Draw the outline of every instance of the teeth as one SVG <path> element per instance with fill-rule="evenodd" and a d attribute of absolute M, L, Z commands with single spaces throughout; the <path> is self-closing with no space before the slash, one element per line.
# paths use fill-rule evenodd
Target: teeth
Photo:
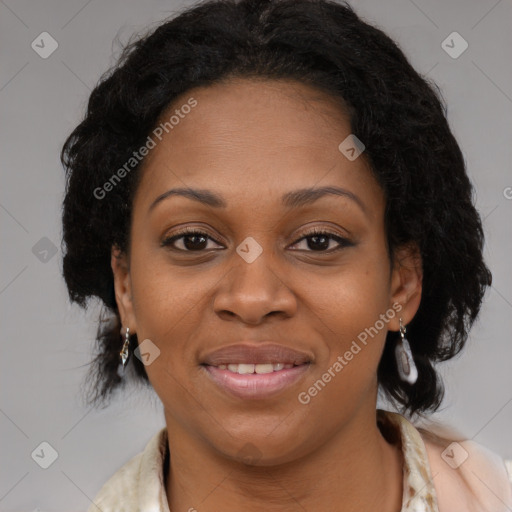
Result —
<path fill-rule="evenodd" d="M 255 366 L 254 364 L 255 372 L 255 373 L 260 374 L 271 373 L 274 371 L 273 366 L 272 364 L 256 364 Z"/>
<path fill-rule="evenodd" d="M 292 368 L 295 365 L 291 364 L 287 364 L 279 363 L 274 364 L 270 363 L 266 363 L 264 364 L 230 364 L 226 365 L 224 364 L 218 365 L 218 368 L 223 370 L 227 369 L 232 372 L 240 374 L 250 374 L 254 373 L 259 374 L 263 374 L 270 373 L 284 369 Z"/>
<path fill-rule="evenodd" d="M 228 364 L 228 369 L 233 372 L 236 371 L 240 374 L 249 374 L 254 372 L 255 365 L 253 364 L 242 364 L 236 365 L 230 364 L 229 366 Z"/>

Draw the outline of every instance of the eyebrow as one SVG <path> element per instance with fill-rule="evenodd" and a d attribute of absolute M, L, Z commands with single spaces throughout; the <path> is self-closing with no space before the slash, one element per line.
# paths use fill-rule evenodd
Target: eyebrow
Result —
<path fill-rule="evenodd" d="M 286 193 L 282 196 L 282 203 L 287 209 L 297 208 L 312 203 L 329 194 L 347 197 L 357 204 L 366 215 L 368 213 L 365 205 L 359 197 L 349 190 L 332 186 L 326 186 L 315 188 L 306 188 L 300 189 Z M 149 207 L 149 213 L 162 201 L 173 196 L 182 196 L 209 206 L 216 208 L 227 208 L 227 203 L 223 197 L 207 189 L 196 189 L 190 188 L 174 188 L 167 191 L 157 197 Z"/>

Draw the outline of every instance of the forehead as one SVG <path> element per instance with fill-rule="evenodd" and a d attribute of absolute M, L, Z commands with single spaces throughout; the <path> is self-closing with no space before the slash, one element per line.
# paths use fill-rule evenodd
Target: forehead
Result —
<path fill-rule="evenodd" d="M 342 102 L 306 85 L 293 81 L 239 80 L 192 89 L 175 100 L 159 119 L 160 127 L 174 115 L 172 127 L 169 123 L 156 144 L 145 159 L 142 170 L 142 177 L 137 195 L 139 202 L 147 203 L 166 190 L 175 186 L 217 189 L 227 198 L 231 196 L 239 201 L 275 196 L 280 197 L 289 190 L 314 186 L 337 185 L 356 189 L 370 201 L 380 201 L 381 192 L 365 159 L 361 157 L 351 162 L 340 151 L 338 146 L 351 132 L 349 118 Z M 191 98 L 197 103 L 192 109 L 181 107 L 190 103 Z"/>
<path fill-rule="evenodd" d="M 256 143 L 260 148 L 279 149 L 288 144 L 293 147 L 308 146 L 313 142 L 317 145 L 327 146 L 338 139 L 336 132 L 342 131 L 350 134 L 350 126 L 343 102 L 333 98 L 325 93 L 295 81 L 287 80 L 267 80 L 234 79 L 206 87 L 198 87 L 183 94 L 172 103 L 161 116 L 160 121 L 165 121 L 192 97 L 197 101 L 197 105 L 174 126 L 169 134 L 163 134 L 167 142 L 174 143 L 175 149 L 208 146 L 209 151 L 224 150 L 228 144 L 233 150 L 252 147 Z M 327 134 L 332 134 L 332 140 L 325 139 Z"/>

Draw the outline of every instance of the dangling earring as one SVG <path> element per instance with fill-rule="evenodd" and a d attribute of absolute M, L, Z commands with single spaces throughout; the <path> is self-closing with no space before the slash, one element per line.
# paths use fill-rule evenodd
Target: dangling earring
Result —
<path fill-rule="evenodd" d="M 418 372 L 415 364 L 410 346 L 408 341 L 405 337 L 406 330 L 402 323 L 402 318 L 399 319 L 400 325 L 400 334 L 401 338 L 397 343 L 395 349 L 395 354 L 398 372 L 401 379 L 402 380 L 411 384 L 415 383 L 418 377 Z"/>
<path fill-rule="evenodd" d="M 128 361 L 130 356 L 129 349 L 129 327 L 126 327 L 125 336 L 125 340 L 123 344 L 122 349 L 120 353 L 121 362 L 119 366 L 119 370 L 123 370 L 123 374 Z M 121 335 L 123 335 L 123 330 L 121 327 Z"/>

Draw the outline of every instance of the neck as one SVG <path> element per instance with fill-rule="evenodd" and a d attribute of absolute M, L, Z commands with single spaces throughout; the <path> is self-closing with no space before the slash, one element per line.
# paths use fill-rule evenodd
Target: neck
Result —
<path fill-rule="evenodd" d="M 376 411 L 374 407 L 371 411 L 363 411 L 317 449 L 305 456 L 287 463 L 271 466 L 250 466 L 223 457 L 202 440 L 192 435 L 166 414 L 170 451 L 170 465 L 166 472 L 166 488 L 170 511 L 231 512 L 242 510 L 249 512 L 264 510 L 268 512 L 287 510 L 313 510 L 353 512 L 364 510 L 378 510 L 382 512 L 396 512 L 402 508 L 402 465 L 400 448 L 388 443 L 377 426 Z"/>

